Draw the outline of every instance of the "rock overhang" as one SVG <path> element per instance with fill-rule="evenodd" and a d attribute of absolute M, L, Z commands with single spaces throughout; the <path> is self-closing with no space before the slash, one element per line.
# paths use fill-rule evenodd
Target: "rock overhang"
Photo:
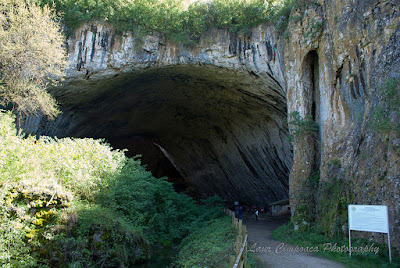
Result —
<path fill-rule="evenodd" d="M 273 38 L 273 29 L 261 26 L 243 37 L 225 30 L 212 30 L 203 37 L 207 42 L 200 41 L 199 45 L 189 48 L 167 42 L 157 35 L 145 37 L 139 47 L 133 34 L 129 33 L 118 38 L 111 27 L 97 24 L 83 26 L 68 40 L 69 66 L 66 79 L 61 87 L 52 92 L 60 104 L 63 114 L 53 122 L 42 122 L 42 130 L 36 132 L 47 135 L 62 137 L 66 136 L 104 138 L 116 148 L 129 148 L 130 155 L 143 154 L 143 160 L 155 174 L 184 177 L 188 187 L 195 190 L 200 198 L 218 194 L 229 200 L 238 200 L 243 203 L 264 205 L 288 197 L 288 179 L 292 161 L 292 149 L 288 139 L 286 116 L 287 107 L 284 86 L 282 60 Z"/>
<path fill-rule="evenodd" d="M 155 147 L 159 148 L 189 185 L 202 197 L 218 194 L 230 200 L 238 200 L 250 204 L 265 204 L 286 197 L 288 193 L 288 174 L 291 163 L 291 147 L 287 139 L 288 133 L 286 121 L 286 101 L 281 87 L 272 78 L 269 82 L 251 72 L 240 70 L 231 70 L 210 65 L 183 65 L 157 67 L 96 80 L 92 79 L 65 83 L 64 89 L 68 94 L 59 94 L 58 99 L 70 123 L 63 123 L 61 136 L 89 137 L 104 138 L 115 147 L 128 148 L 132 154 L 142 154 L 149 161 L 154 151 Z"/>

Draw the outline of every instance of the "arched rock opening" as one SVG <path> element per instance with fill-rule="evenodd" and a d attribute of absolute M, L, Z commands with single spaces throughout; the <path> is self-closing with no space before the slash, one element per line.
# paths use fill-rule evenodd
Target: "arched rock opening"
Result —
<path fill-rule="evenodd" d="M 310 51 L 304 58 L 301 67 L 301 86 L 298 90 L 304 95 L 302 106 L 301 116 L 303 121 L 307 126 L 300 125 L 302 133 L 295 136 L 295 142 L 296 152 L 295 154 L 293 168 L 290 175 L 290 193 L 292 220 L 297 221 L 302 221 L 305 219 L 310 222 L 315 220 L 318 190 L 320 175 L 321 153 L 321 115 L 320 111 L 321 107 L 320 90 L 320 67 L 318 55 L 316 51 Z"/>
<path fill-rule="evenodd" d="M 267 79 L 245 71 L 236 71 L 210 66 L 187 65 L 152 68 L 134 73 L 120 74 L 112 78 L 69 81 L 56 96 L 63 109 L 63 114 L 57 120 L 43 124 L 42 135 L 104 138 L 115 147 L 128 149 L 131 155 L 143 154 L 143 161 L 156 176 L 164 176 L 175 177 L 175 182 L 179 182 L 181 189 L 188 188 L 199 197 L 205 197 L 217 194 L 228 200 L 238 200 L 245 204 L 265 204 L 288 197 L 288 179 L 292 161 L 292 148 L 287 138 L 288 132 L 286 117 L 286 101 L 282 87 L 272 78 Z"/>
<path fill-rule="evenodd" d="M 304 85 L 306 85 L 305 89 L 306 93 L 309 97 L 308 102 L 307 112 L 311 119 L 318 124 L 318 134 L 316 140 L 312 140 L 312 144 L 308 145 L 315 148 L 314 157 L 312 164 L 313 173 L 318 171 L 320 163 L 321 163 L 320 140 L 321 135 L 320 130 L 321 123 L 320 118 L 320 106 L 319 65 L 319 58 L 317 53 L 314 49 L 307 54 L 304 60 L 303 68 L 302 81 Z"/>

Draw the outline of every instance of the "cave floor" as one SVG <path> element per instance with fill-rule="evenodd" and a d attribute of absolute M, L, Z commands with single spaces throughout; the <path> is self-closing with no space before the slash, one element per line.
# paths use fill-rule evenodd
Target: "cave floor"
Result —
<path fill-rule="evenodd" d="M 297 246 L 272 239 L 272 231 L 284 224 L 289 220 L 287 218 L 273 217 L 262 214 L 260 215 L 258 220 L 256 220 L 254 215 L 246 214 L 245 213 L 243 221 L 247 228 L 249 240 L 248 245 L 248 251 L 253 252 L 257 261 L 257 267 L 280 268 L 289 268 L 293 267 L 300 268 L 318 268 L 322 267 L 337 268 L 341 268 L 346 267 L 341 264 L 319 257 L 309 253 L 296 252 L 294 253 L 288 251 Z"/>

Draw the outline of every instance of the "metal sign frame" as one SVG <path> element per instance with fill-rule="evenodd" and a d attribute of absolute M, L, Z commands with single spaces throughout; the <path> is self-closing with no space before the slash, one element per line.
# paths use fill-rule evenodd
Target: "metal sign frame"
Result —
<path fill-rule="evenodd" d="M 388 209 L 386 205 L 357 205 L 351 204 L 349 205 L 348 206 L 348 223 L 349 229 L 348 227 L 349 233 L 349 255 L 351 258 L 351 251 L 352 253 L 351 244 L 351 230 L 372 232 L 387 233 L 388 240 L 389 256 L 390 264 L 392 261 L 391 246 L 390 239 L 389 222 L 389 218 Z M 366 228 L 360 227 L 356 229 L 352 229 L 353 223 L 352 225 L 354 219 L 352 218 L 353 214 L 353 212 L 357 210 L 357 208 L 360 209 L 367 209 L 373 212 L 369 214 L 363 214 L 364 217 L 365 215 L 366 221 L 371 220 L 381 221 L 383 220 L 386 225 L 384 228 L 381 228 L 377 230 L 373 230 L 373 228 Z M 373 213 L 374 209 L 376 211 L 385 212 L 384 215 L 385 219 L 379 218 Z M 366 213 L 366 211 L 363 212 Z"/>

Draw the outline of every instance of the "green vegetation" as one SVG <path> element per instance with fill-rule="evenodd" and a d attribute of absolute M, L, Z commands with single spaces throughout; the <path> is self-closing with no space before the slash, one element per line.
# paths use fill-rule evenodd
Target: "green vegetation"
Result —
<path fill-rule="evenodd" d="M 258 258 L 256 257 L 256 253 L 252 252 L 247 252 L 247 259 L 245 267 L 253 268 L 260 267 L 262 265 L 262 261 Z"/>
<path fill-rule="evenodd" d="M 2 267 L 30 267 L 42 265 L 50 265 L 51 260 L 56 260 L 60 264 L 64 263 L 72 254 L 68 245 L 70 240 L 76 240 L 72 234 L 80 230 L 79 226 L 85 221 L 81 216 L 82 207 L 89 202 L 96 199 L 96 195 L 114 179 L 124 165 L 124 156 L 122 151 L 114 151 L 102 142 L 90 139 L 78 140 L 69 139 L 55 140 L 45 137 L 38 140 L 33 137 L 23 138 L 16 135 L 14 120 L 10 113 L 0 112 L 0 197 L 0 201 L 2 209 L 0 224 L 0 262 Z M 84 240 L 80 235 L 81 242 L 78 250 L 86 248 L 78 254 L 85 255 L 90 248 L 89 239 L 91 235 L 87 233 Z M 106 217 L 103 221 L 105 225 L 109 224 Z M 88 256 L 84 261 L 90 261 Z M 79 256 L 74 255 L 79 260 Z"/>
<path fill-rule="evenodd" d="M 211 0 L 207 2 L 195 2 L 190 4 L 186 1 L 176 0 L 119 0 L 115 1 L 107 0 L 39 0 L 43 4 L 54 5 L 64 20 L 69 34 L 84 22 L 94 21 L 107 22 L 113 25 L 120 33 L 124 31 L 131 31 L 140 36 L 147 33 L 156 32 L 164 34 L 167 38 L 185 43 L 198 42 L 202 34 L 208 29 L 214 27 L 228 29 L 233 32 L 246 32 L 252 27 L 265 22 L 273 22 L 278 32 L 282 33 L 286 30 L 292 8 L 300 9 L 314 2 L 307 0 L 287 0 L 281 1 L 267 0 Z"/>
<path fill-rule="evenodd" d="M 316 209 L 315 207 L 317 199 L 317 196 L 320 178 L 320 169 L 310 174 L 304 182 L 301 188 L 304 189 L 300 194 L 300 200 L 306 200 L 306 203 L 297 206 L 295 211 L 292 217 L 293 222 L 297 223 L 299 228 L 308 228 L 308 223 L 314 222 Z"/>
<path fill-rule="evenodd" d="M 70 31 L 80 26 L 83 22 L 94 21 L 108 22 L 115 26 L 118 31 L 131 31 L 135 32 L 139 31 L 150 32 L 156 31 L 164 34 L 168 37 L 176 40 L 187 39 L 197 41 L 202 33 L 210 27 L 215 27 L 228 28 L 234 31 L 245 30 L 250 27 L 265 21 L 266 16 L 265 12 L 264 1 L 260 0 L 247 1 L 241 0 L 221 0 L 211 1 L 207 3 L 197 2 L 189 5 L 187 9 L 184 6 L 184 2 L 177 0 L 167 0 L 163 1 L 153 0 L 121 0 L 115 1 L 105 0 L 93 1 L 81 0 L 77 1 L 73 0 L 41 0 L 41 2 L 50 5 L 54 3 L 57 9 L 63 16 Z"/>
<path fill-rule="evenodd" d="M 179 239 L 206 225 L 210 221 L 222 222 L 221 199 L 214 197 L 203 201 L 204 205 L 198 205 L 190 198 L 174 191 L 172 185 L 164 179 L 155 179 L 140 163 L 138 159 L 127 159 L 122 151 L 114 150 L 101 140 L 85 139 L 52 139 L 44 136 L 39 139 L 32 137 L 23 138 L 17 135 L 11 113 L 0 112 L 0 207 L 0 267 L 128 267 L 149 258 L 149 244 L 170 245 L 175 239 Z"/>
<path fill-rule="evenodd" d="M 389 77 L 383 85 L 378 88 L 379 92 L 378 93 L 381 98 L 378 104 L 374 109 L 371 116 L 371 123 L 372 129 L 376 132 L 380 133 L 387 134 L 393 131 L 400 135 L 400 77 Z"/>
<path fill-rule="evenodd" d="M 315 136 L 318 130 L 318 125 L 313 119 L 311 115 L 306 115 L 303 119 L 300 115 L 298 111 L 294 111 L 289 115 L 289 119 L 288 123 L 291 128 L 291 133 L 289 136 L 289 140 L 293 141 L 295 137 L 300 137 L 306 135 L 311 135 Z"/>
<path fill-rule="evenodd" d="M 188 268 L 197 267 L 207 267 L 224 268 L 229 266 L 230 257 L 233 253 L 234 244 L 236 239 L 236 231 L 229 217 L 224 217 L 210 222 L 204 227 L 196 231 L 184 239 L 181 244 L 181 248 L 174 267 L 184 267 Z"/>
<path fill-rule="evenodd" d="M 294 231 L 294 227 L 292 223 L 289 223 L 280 227 L 273 232 L 273 237 L 278 240 L 284 241 L 293 244 L 297 245 L 306 249 L 315 254 L 344 264 L 348 267 L 368 267 L 372 268 L 377 267 L 399 267 L 400 259 L 393 259 L 393 263 L 390 264 L 386 245 L 382 245 L 363 239 L 358 239 L 352 235 L 352 247 L 357 248 L 359 252 L 353 252 L 350 259 L 348 249 L 349 240 L 342 235 L 328 237 L 322 233 L 323 228 L 314 225 L 307 229 L 302 231 Z"/>
<path fill-rule="evenodd" d="M 35 114 L 40 112 L 49 117 L 53 117 L 59 113 L 56 103 L 52 96 L 46 90 L 47 87 L 55 84 L 55 80 L 63 76 L 63 68 L 66 63 L 65 58 L 64 39 L 60 31 L 60 25 L 56 22 L 57 18 L 53 15 L 53 10 L 46 7 L 42 8 L 30 1 L 16 0 L 3 0 L 0 5 L 0 104 L 5 106 L 13 104 L 13 110 L 19 116 L 25 114 Z"/>
<path fill-rule="evenodd" d="M 341 168 L 342 164 L 341 165 L 341 160 L 337 158 L 331 158 L 328 162 L 328 167 L 336 167 Z"/>
<path fill-rule="evenodd" d="M 313 39 L 319 35 L 319 34 L 322 30 L 322 22 L 320 21 L 316 21 L 315 17 L 314 19 L 313 17 L 309 23 L 309 28 L 307 32 L 305 33 L 304 34 L 305 39 L 304 42 L 309 38 Z"/>
<path fill-rule="evenodd" d="M 350 204 L 354 201 L 354 197 L 351 191 L 351 182 L 345 180 L 339 177 L 330 177 L 328 181 L 324 181 L 320 186 L 319 201 L 319 211 L 318 215 L 321 215 L 320 219 L 318 220 L 326 235 L 340 237 L 344 235 L 344 227 L 348 221 L 348 214 L 347 210 L 348 204 Z"/>

